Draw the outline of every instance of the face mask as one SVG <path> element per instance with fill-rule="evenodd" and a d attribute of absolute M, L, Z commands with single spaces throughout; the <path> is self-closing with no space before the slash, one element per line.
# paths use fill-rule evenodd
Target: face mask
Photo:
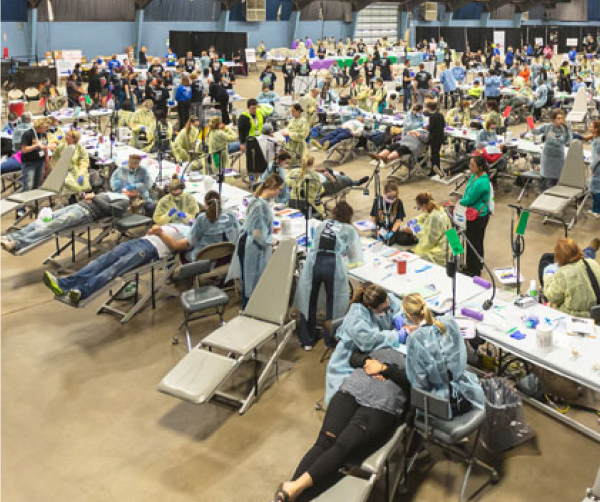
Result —
<path fill-rule="evenodd" d="M 387 197 L 389 196 L 384 195 L 383 197 L 384 201 L 388 204 L 392 204 L 395 200 L 395 197 L 391 198 Z"/>

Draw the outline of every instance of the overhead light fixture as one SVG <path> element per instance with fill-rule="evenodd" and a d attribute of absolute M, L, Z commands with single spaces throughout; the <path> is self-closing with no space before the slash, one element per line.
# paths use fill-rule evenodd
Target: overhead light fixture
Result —
<path fill-rule="evenodd" d="M 54 20 L 54 15 L 51 0 L 48 0 L 48 16 L 49 22 L 53 22 Z"/>

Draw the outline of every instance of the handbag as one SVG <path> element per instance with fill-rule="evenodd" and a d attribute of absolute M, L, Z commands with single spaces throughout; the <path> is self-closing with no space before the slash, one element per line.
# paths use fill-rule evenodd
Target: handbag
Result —
<path fill-rule="evenodd" d="M 594 320 L 596 324 L 600 324 L 600 287 L 596 278 L 590 266 L 585 259 L 583 261 L 589 278 L 596 297 L 596 305 L 593 305 L 590 310 L 590 317 Z"/>

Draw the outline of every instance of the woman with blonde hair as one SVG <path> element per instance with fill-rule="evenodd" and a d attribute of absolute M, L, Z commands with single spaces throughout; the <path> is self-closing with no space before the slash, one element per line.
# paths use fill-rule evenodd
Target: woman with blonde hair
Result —
<path fill-rule="evenodd" d="M 65 181 L 63 189 L 63 193 L 79 193 L 91 191 L 91 187 L 88 170 L 90 163 L 88 152 L 79 142 L 82 134 L 76 130 L 70 129 L 65 136 L 65 141 L 58 145 L 51 158 L 50 164 L 53 169 L 59 161 L 66 147 L 70 146 L 74 146 L 74 152 Z"/>
<path fill-rule="evenodd" d="M 445 232 L 451 228 L 451 223 L 449 218 L 444 209 L 437 204 L 430 192 L 421 192 L 416 197 L 416 208 L 422 212 L 415 220 L 411 220 L 412 225 L 402 230 L 411 234 L 416 234 L 418 241 L 412 252 L 426 260 L 441 265 L 445 264 L 446 258 L 446 243 Z"/>
<path fill-rule="evenodd" d="M 230 151 L 236 151 L 236 148 L 230 148 L 230 144 L 232 146 L 237 145 L 239 151 L 239 143 L 237 143 L 238 134 L 229 126 L 224 125 L 220 116 L 214 116 L 209 120 L 208 145 L 209 153 L 211 157 L 210 168 L 207 164 L 206 170 L 212 173 L 220 168 L 225 169 L 230 168 L 230 159 L 229 155 Z"/>
<path fill-rule="evenodd" d="M 273 244 L 273 213 L 269 203 L 276 198 L 284 185 L 283 179 L 278 174 L 272 174 L 257 188 L 246 212 L 243 229 L 238 241 L 227 277 L 225 282 L 235 279 L 241 279 L 242 285 L 242 306 L 244 309 L 264 270 L 271 256 Z"/>
<path fill-rule="evenodd" d="M 466 370 L 467 356 L 466 347 L 459 327 L 451 315 L 435 319 L 422 296 L 416 292 L 403 297 L 402 305 L 407 322 L 419 327 L 408 336 L 406 343 L 406 373 L 412 387 L 431 393 L 450 402 L 453 417 L 469 411 L 472 407 L 483 408 L 484 400 L 483 390 L 475 375 Z"/>
<path fill-rule="evenodd" d="M 292 202 L 290 207 L 303 207 L 302 201 L 307 200 L 309 205 L 322 217 L 325 215 L 325 209 L 323 204 L 318 198 L 322 191 L 322 180 L 318 173 L 313 169 L 315 161 L 314 156 L 309 156 L 303 159 L 301 168 L 292 169 L 289 173 L 287 181 L 290 191 L 290 199 L 300 202 Z"/>
<path fill-rule="evenodd" d="M 197 142 L 199 138 L 199 130 L 200 122 L 197 116 L 191 115 L 184 128 L 180 130 L 175 139 L 172 146 L 172 152 L 178 163 L 189 163 L 192 157 L 191 153 L 197 151 Z"/>

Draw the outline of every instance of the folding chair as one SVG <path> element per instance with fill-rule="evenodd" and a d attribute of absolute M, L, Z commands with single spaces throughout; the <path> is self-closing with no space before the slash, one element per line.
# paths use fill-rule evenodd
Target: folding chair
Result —
<path fill-rule="evenodd" d="M 18 225 L 26 218 L 32 216 L 37 216 L 40 202 L 47 198 L 51 207 L 53 202 L 52 198 L 60 196 L 64 186 L 65 181 L 75 150 L 75 146 L 67 146 L 56 165 L 50 172 L 46 179 L 40 188 L 22 192 L 14 193 L 0 201 L 0 208 L 2 216 L 14 210 L 25 209 L 24 214 L 16 218 L 15 222 L 8 227 L 7 231 L 18 229 Z"/>
<path fill-rule="evenodd" d="M 274 368 L 276 379 L 280 372 L 280 357 L 294 331 L 295 321 L 286 321 L 296 256 L 296 240 L 288 239 L 280 242 L 261 277 L 243 313 L 205 338 L 180 361 L 159 383 L 158 390 L 196 404 L 206 403 L 215 398 L 219 398 L 239 408 L 239 413 L 244 414 L 259 396 L 266 386 L 268 377 Z M 247 361 L 254 362 L 254 371 L 250 392 L 245 396 L 239 397 L 221 390 L 229 379 Z M 259 350 L 267 351 L 272 344 L 270 355 L 260 358 Z M 261 361 L 264 365 L 259 369 Z"/>
<path fill-rule="evenodd" d="M 577 91 L 574 102 L 573 107 L 567 115 L 566 120 L 570 125 L 577 124 L 585 124 L 588 113 L 587 91 L 584 87 L 580 87 Z"/>
<path fill-rule="evenodd" d="M 326 159 L 323 161 L 323 165 L 330 168 L 341 165 L 352 160 L 356 154 L 356 148 L 359 142 L 360 136 L 356 137 L 352 137 L 341 141 L 328 150 Z"/>
<path fill-rule="evenodd" d="M 417 411 L 415 418 L 413 433 L 419 435 L 427 442 L 431 442 L 463 460 L 467 465 L 458 501 L 462 502 L 465 496 L 467 486 L 473 466 L 477 465 L 489 472 L 490 478 L 483 486 L 479 488 L 478 492 L 489 483 L 496 483 L 499 479 L 498 472 L 474 456 L 479 443 L 481 426 L 485 420 L 485 410 L 476 408 L 456 417 L 452 416 L 450 401 L 412 387 L 410 403 Z M 417 449 L 412 457 L 406 459 L 404 483 L 407 483 L 407 474 L 411 469 L 421 449 Z M 470 449 L 456 447 L 456 445 L 468 437 L 475 432 L 475 439 Z M 412 445 L 412 440 L 407 442 L 407 453 Z"/>
<path fill-rule="evenodd" d="M 84 308 L 90 303 L 108 291 L 109 297 L 97 310 L 96 314 L 108 313 L 120 318 L 120 323 L 125 324 L 143 308 L 151 299 L 153 311 L 156 307 L 156 294 L 170 279 L 175 268 L 176 257 L 170 256 L 148 263 L 126 273 L 110 282 L 77 304 L 71 303 L 68 298 L 55 296 L 55 299 L 69 306 L 76 308 Z M 135 293 L 131 300 L 125 300 L 132 304 L 129 310 L 122 310 L 112 305 L 115 301 L 120 300 L 120 295 L 130 283 L 136 283 Z M 141 282 L 148 282 L 147 290 L 143 295 L 139 295 Z M 148 281 L 143 281 L 142 276 L 150 275 Z"/>
<path fill-rule="evenodd" d="M 575 140 L 571 143 L 558 184 L 539 195 L 530 206 L 528 210 L 544 215 L 544 224 L 549 221 L 561 223 L 569 229 L 573 228 L 590 195 L 586 182 L 586 166 L 583 159 L 583 150 L 581 141 Z M 564 217 L 567 208 L 574 203 L 575 212 L 571 222 L 567 224 Z"/>

